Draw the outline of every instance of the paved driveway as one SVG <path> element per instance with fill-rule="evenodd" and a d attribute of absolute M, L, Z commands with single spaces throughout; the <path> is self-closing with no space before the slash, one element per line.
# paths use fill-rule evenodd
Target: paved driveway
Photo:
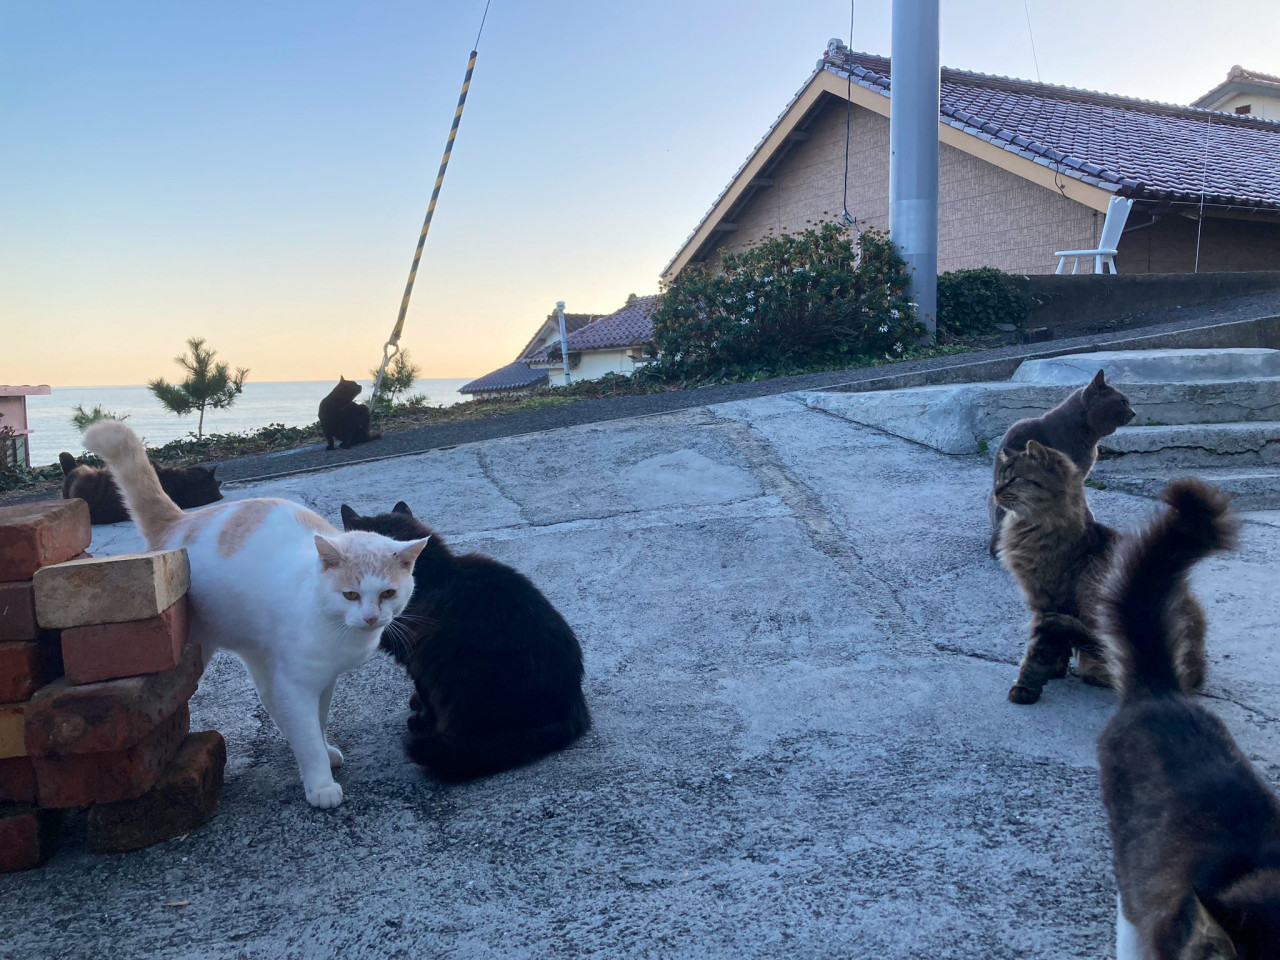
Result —
<path fill-rule="evenodd" d="M 1005 700 L 1022 646 L 1025 614 L 1013 583 L 985 554 L 987 465 L 978 458 L 952 458 L 857 426 L 780 396 L 505 439 L 260 484 L 234 494 L 294 496 L 335 520 L 342 501 L 368 513 L 403 499 L 458 546 L 485 551 L 519 568 L 540 584 L 580 634 L 597 728 L 573 749 L 526 769 L 457 788 L 434 784 L 401 758 L 398 741 L 410 684 L 382 657 L 339 685 L 330 731 L 348 758 L 340 774 L 348 802 L 332 813 L 307 807 L 288 747 L 259 707 L 241 664 L 223 656 L 212 664 L 192 705 L 192 728 L 219 728 L 229 741 L 228 782 L 217 819 L 186 838 L 126 856 L 92 856 L 74 841 L 38 872 L 0 877 L 0 957 L 448 957 L 931 958 L 1102 957 L 1110 951 L 1115 902 L 1092 744 L 1111 708 L 1111 695 L 1070 680 L 1051 684 L 1039 705 L 1016 708 Z M 1194 579 L 1211 617 L 1209 701 L 1272 782 L 1280 781 L 1280 669 L 1275 588 L 1280 518 L 1256 513 L 1247 522 L 1241 552 L 1205 563 Z M 1152 509 L 1149 500 L 1091 491 L 1095 511 L 1109 523 L 1133 523 Z M 98 552 L 132 549 L 137 536 L 128 527 L 99 529 Z"/>

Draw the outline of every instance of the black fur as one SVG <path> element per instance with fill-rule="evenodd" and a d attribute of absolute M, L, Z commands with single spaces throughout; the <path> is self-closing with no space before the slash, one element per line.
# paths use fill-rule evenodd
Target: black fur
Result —
<path fill-rule="evenodd" d="M 340 448 L 344 449 L 381 438 L 381 433 L 371 434 L 371 416 L 369 408 L 363 404 L 356 403 L 354 399 L 363 389 L 357 381 L 348 381 L 340 375 L 340 381 L 330 393 L 320 402 L 318 416 L 322 432 L 327 442 L 326 450 L 332 450 L 336 439 Z"/>
<path fill-rule="evenodd" d="M 1097 741 L 1102 790 L 1112 835 L 1114 868 L 1126 918 L 1136 927 L 1147 956 L 1273 958 L 1280 955 L 1280 801 L 1256 773 L 1222 722 L 1185 694 L 1193 684 L 1185 652 L 1187 630 L 1175 601 L 1189 570 L 1204 555 L 1233 545 L 1237 525 L 1223 493 L 1195 480 L 1179 480 L 1162 495 L 1171 508 L 1120 549 L 1102 598 L 1109 666 L 1123 702 Z"/>
<path fill-rule="evenodd" d="M 454 555 L 440 537 L 416 519 L 402 501 L 386 514 L 362 518 L 344 503 L 341 511 L 345 529 L 374 531 L 400 541 L 431 537 L 414 567 L 414 594 L 404 614 L 383 634 L 382 647 L 404 665 L 416 688 L 405 746 L 408 756 L 443 781 L 465 781 L 526 764 L 548 753 L 567 747 L 591 727 L 591 718 L 581 690 L 583 668 L 581 648 L 572 629 L 539 590 L 522 573 L 481 554 Z"/>
<path fill-rule="evenodd" d="M 89 507 L 91 523 L 97 525 L 128 521 L 129 517 L 117 485 L 108 469 L 81 464 L 68 452 L 62 452 L 58 457 L 64 474 L 62 497 L 66 499 L 77 498 L 85 500 Z M 153 465 L 164 492 L 182 509 L 206 505 L 221 500 L 220 481 L 215 477 L 216 466 L 208 468 L 196 466 L 179 467 Z"/>
<path fill-rule="evenodd" d="M 997 451 L 993 476 L 999 473 L 1000 452 L 1012 455 L 1024 450 L 1030 439 L 1068 455 L 1084 479 L 1096 463 L 1098 442 L 1132 420 L 1135 414 L 1124 394 L 1105 382 L 1104 371 L 1099 370 L 1091 382 L 1070 394 L 1064 401 L 1040 417 L 1023 419 L 1013 424 L 1005 434 Z M 990 496 L 989 509 L 992 525 L 990 552 L 995 556 L 1000 526 L 1005 511 Z"/>

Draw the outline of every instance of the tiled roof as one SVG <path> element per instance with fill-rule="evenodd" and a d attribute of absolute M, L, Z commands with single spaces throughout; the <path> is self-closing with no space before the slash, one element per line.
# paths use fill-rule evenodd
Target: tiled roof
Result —
<path fill-rule="evenodd" d="M 546 319 L 531 339 L 519 353 L 517 360 L 528 360 L 530 356 L 538 351 L 535 346 L 549 326 L 558 337 L 558 315 L 553 313 L 548 315 Z M 571 334 L 596 319 L 602 314 L 565 313 L 566 334 Z"/>
<path fill-rule="evenodd" d="M 570 352 L 590 350 L 625 348 L 647 343 L 652 340 L 652 314 L 659 302 L 657 294 L 641 297 L 630 297 L 624 307 L 581 328 L 567 338 Z M 561 358 L 559 341 L 552 341 L 549 345 L 530 358 L 530 362 L 548 362 Z"/>
<path fill-rule="evenodd" d="M 941 121 L 1074 178 L 1138 199 L 1199 200 L 1203 183 L 1206 203 L 1232 206 L 1280 208 L 1280 122 L 1034 82 L 943 68 L 941 72 Z M 890 65 L 888 58 L 850 52 L 840 43 L 832 41 L 819 66 L 889 97 Z"/>
<path fill-rule="evenodd" d="M 470 382 L 459 388 L 458 392 L 471 394 L 498 390 L 511 389 L 533 386 L 548 379 L 547 372 L 540 370 L 531 370 L 524 362 L 514 362 Z"/>

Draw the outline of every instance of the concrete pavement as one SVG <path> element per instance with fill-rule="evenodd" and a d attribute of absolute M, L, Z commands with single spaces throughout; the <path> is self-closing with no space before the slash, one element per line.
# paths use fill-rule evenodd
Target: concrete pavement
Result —
<path fill-rule="evenodd" d="M 485 551 L 529 574 L 556 603 L 582 639 L 596 729 L 571 750 L 523 770 L 457 788 L 434 784 L 402 759 L 398 742 L 410 686 L 392 662 L 381 657 L 338 685 L 330 732 L 348 759 L 338 776 L 349 799 L 332 813 L 307 808 L 288 747 L 259 707 L 242 665 L 223 656 L 213 662 L 192 705 L 192 729 L 217 728 L 228 738 L 228 781 L 217 819 L 188 837 L 129 855 L 92 856 L 73 841 L 39 871 L 0 877 L 0 957 L 279 957 L 1098 958 L 1111 950 L 1115 898 L 1092 744 L 1112 708 L 1111 695 L 1071 680 L 1051 683 L 1035 707 L 1007 703 L 1028 620 L 1014 584 L 986 554 L 988 461 L 950 456 L 855 424 L 782 395 L 486 442 L 256 484 L 232 494 L 295 497 L 335 520 L 342 501 L 368 513 L 403 499 L 456 546 Z M 1280 783 L 1280 655 L 1275 652 L 1280 514 L 1249 514 L 1239 553 L 1205 562 L 1194 581 L 1211 619 L 1209 701 L 1271 783 Z M 1109 491 L 1089 491 L 1094 510 L 1106 523 L 1133 524 L 1153 510 L 1150 501 Z M 139 543 L 129 527 L 101 528 L 93 550 L 118 553 Z"/>

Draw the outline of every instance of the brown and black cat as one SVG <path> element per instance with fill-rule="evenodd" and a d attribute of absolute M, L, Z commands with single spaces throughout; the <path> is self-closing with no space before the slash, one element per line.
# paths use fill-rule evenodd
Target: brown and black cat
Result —
<path fill-rule="evenodd" d="M 570 745 L 591 727 L 591 717 L 581 689 L 584 672 L 581 648 L 572 629 L 532 581 L 510 567 L 480 554 L 456 555 L 400 501 L 388 514 L 362 517 L 344 503 L 341 509 L 345 530 L 369 530 L 399 540 L 430 539 L 414 565 L 414 593 L 409 605 L 382 637 L 381 646 L 403 665 L 415 686 L 406 745 L 407 756 L 444 781 L 469 780 L 519 766 Z"/>
<path fill-rule="evenodd" d="M 1191 479 L 1174 481 L 1161 496 L 1170 506 L 1163 516 L 1121 545 L 1101 595 L 1104 645 L 1112 683 L 1123 701 L 1097 741 L 1103 796 L 1109 819 L 1118 892 L 1117 955 L 1120 960 L 1176 958 L 1261 960 L 1280 957 L 1280 799 L 1258 776 L 1221 721 L 1186 695 L 1198 684 L 1201 651 L 1192 645 L 1201 625 L 1186 623 L 1180 610 L 1187 572 L 1202 556 L 1233 546 L 1238 526 L 1223 492 Z"/>
<path fill-rule="evenodd" d="M 1104 685 L 1108 679 L 1098 654 L 1098 591 L 1121 535 L 1094 519 L 1086 504 L 1082 474 L 1065 454 L 1032 440 L 1020 454 L 999 453 L 994 497 L 1006 512 L 998 539 L 998 558 L 1016 579 L 1033 616 L 1030 638 L 1016 682 L 1009 692 L 1010 701 L 1025 705 L 1038 701 L 1046 680 L 1065 677 L 1073 648 L 1077 652 L 1080 677 L 1087 682 Z M 1205 618 L 1198 603 L 1185 585 L 1176 590 L 1173 600 L 1187 634 L 1184 645 L 1187 674 L 1198 688 L 1206 672 L 1204 653 Z"/>
<path fill-rule="evenodd" d="M 64 474 L 62 497 L 66 499 L 77 498 L 85 500 L 89 507 L 91 523 L 95 525 L 123 522 L 129 519 L 121 494 L 109 470 L 80 463 L 69 453 L 63 451 L 58 458 Z M 179 507 L 184 509 L 206 505 L 221 500 L 220 481 L 215 477 L 216 466 L 207 468 L 197 466 L 171 467 L 153 465 L 163 490 Z"/>
<path fill-rule="evenodd" d="M 344 449 L 381 438 L 381 433 L 371 434 L 371 413 L 366 405 L 355 402 L 354 398 L 361 392 L 362 387 L 357 381 L 348 381 L 340 374 L 340 381 L 320 403 L 318 413 L 320 426 L 327 443 L 326 450 L 332 450 L 336 439 L 340 448 Z"/>
<path fill-rule="evenodd" d="M 1024 449 L 1030 440 L 1065 453 L 1075 465 L 1084 479 L 1096 463 L 1098 442 L 1132 420 L 1135 414 L 1124 394 L 1106 383 L 1103 369 L 1099 370 L 1091 382 L 1075 391 L 1061 403 L 1040 417 L 1023 419 L 1013 424 L 1006 433 L 998 449 L 994 473 L 999 474 L 999 452 L 1014 454 Z M 989 496 L 988 502 L 992 525 L 990 551 L 994 557 L 1003 511 L 993 496 Z"/>

